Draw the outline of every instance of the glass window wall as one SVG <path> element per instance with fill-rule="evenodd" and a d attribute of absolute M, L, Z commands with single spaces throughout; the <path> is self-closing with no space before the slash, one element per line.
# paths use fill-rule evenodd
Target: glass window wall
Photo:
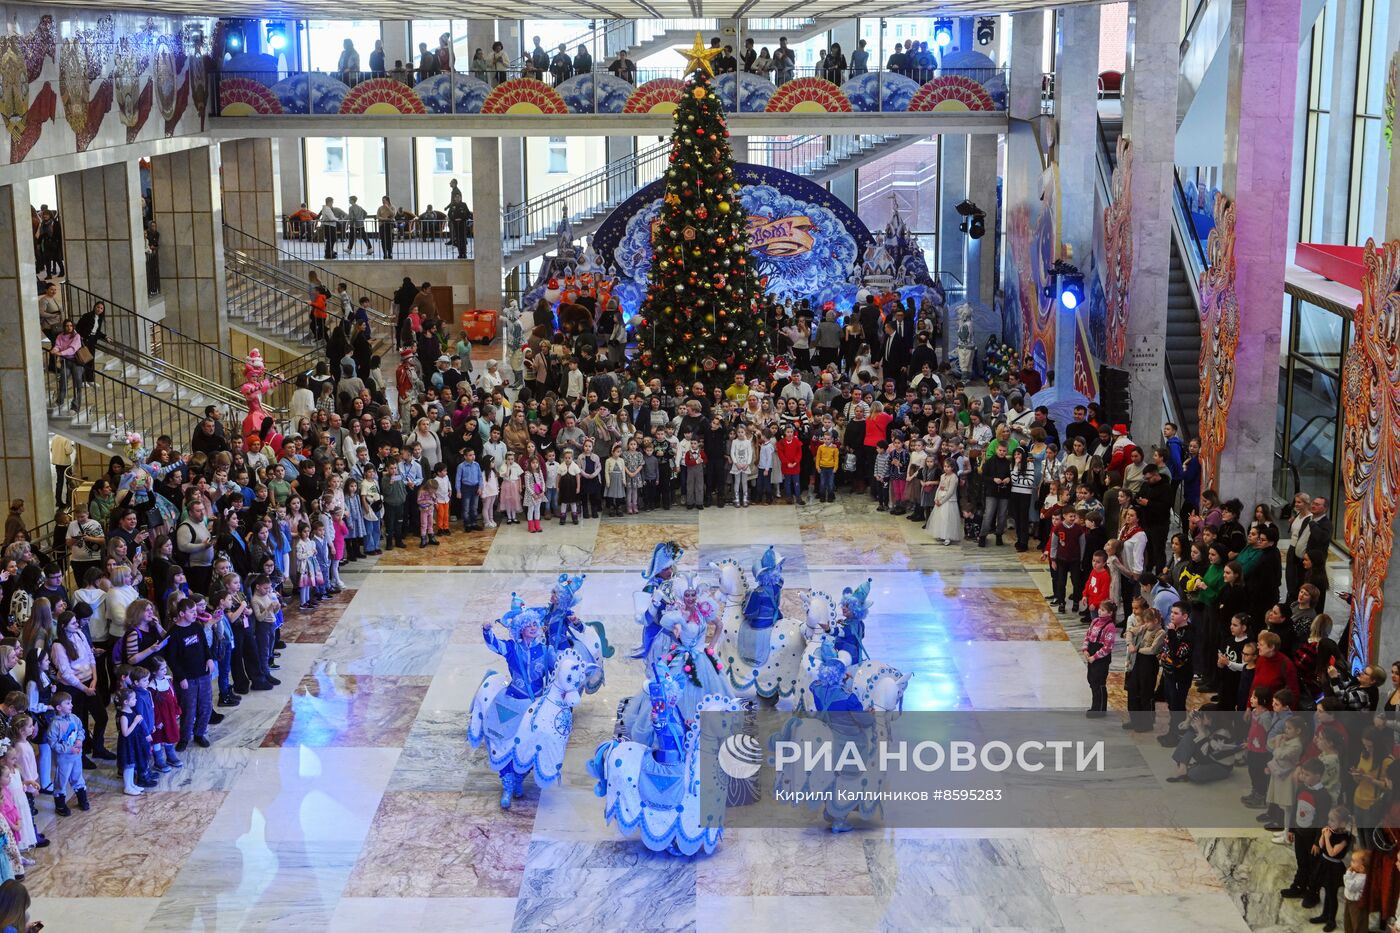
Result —
<path fill-rule="evenodd" d="M 340 58 L 344 49 L 344 42 L 349 39 L 360 56 L 360 71 L 369 71 L 369 56 L 377 41 L 382 37 L 380 20 L 308 20 L 302 33 L 303 51 L 302 60 L 308 64 L 310 70 L 333 73 L 339 71 Z"/>
<path fill-rule="evenodd" d="M 350 195 L 357 196 L 360 203 L 371 210 L 388 191 L 383 138 L 327 137 L 312 137 L 304 140 L 305 189 L 308 204 L 321 204 L 327 196 L 335 198 L 335 205 L 345 208 Z"/>
<path fill-rule="evenodd" d="M 455 178 L 471 208 L 471 179 L 470 138 L 463 137 L 416 138 L 414 145 L 415 210 L 420 213 L 431 207 L 442 211 L 450 201 L 451 183 Z"/>

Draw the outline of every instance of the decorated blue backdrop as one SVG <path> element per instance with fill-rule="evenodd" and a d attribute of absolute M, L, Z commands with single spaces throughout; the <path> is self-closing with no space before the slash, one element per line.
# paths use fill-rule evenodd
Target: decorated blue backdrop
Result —
<path fill-rule="evenodd" d="M 824 188 L 800 176 L 767 166 L 738 162 L 734 170 L 741 189 L 739 199 L 749 218 L 750 252 L 761 276 L 768 276 L 767 290 L 778 299 L 809 299 L 815 308 L 831 300 L 843 309 L 852 305 L 859 286 L 850 280 L 853 267 L 873 238 L 856 213 Z M 665 181 L 661 179 L 649 184 L 617 207 L 601 224 L 591 242 L 603 267 L 616 269 L 619 282 L 614 292 L 628 318 L 638 310 L 644 297 L 653 260 L 651 231 L 659 216 Z"/>

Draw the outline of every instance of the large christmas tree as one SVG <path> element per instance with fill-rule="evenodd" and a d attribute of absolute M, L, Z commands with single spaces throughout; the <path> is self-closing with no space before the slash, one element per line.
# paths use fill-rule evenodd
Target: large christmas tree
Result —
<path fill-rule="evenodd" d="M 740 367 L 754 373 L 766 369 L 769 343 L 767 322 L 772 309 L 749 249 L 749 241 L 721 104 L 708 79 L 714 74 L 710 60 L 721 50 L 705 48 L 698 33 L 692 49 L 681 50 L 688 60 L 689 80 L 677 108 L 659 222 L 653 228 L 653 263 L 648 290 L 636 324 L 637 358 L 643 378 L 659 377 L 669 385 L 674 379 L 726 386 Z"/>

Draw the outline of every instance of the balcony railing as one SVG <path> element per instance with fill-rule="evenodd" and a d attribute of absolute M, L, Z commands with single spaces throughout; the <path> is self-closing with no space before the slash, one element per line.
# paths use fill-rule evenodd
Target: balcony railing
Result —
<path fill-rule="evenodd" d="M 429 217 L 426 211 L 424 215 L 384 222 L 374 217 L 367 217 L 359 231 L 344 220 L 333 229 L 335 259 L 373 259 L 390 258 L 395 261 L 473 259 L 474 225 L 471 220 L 454 224 L 440 211 Z M 287 215 L 282 218 L 283 239 L 280 248 L 301 259 L 325 261 L 325 242 L 328 230 L 316 218 L 308 219 Z M 390 253 L 386 254 L 381 232 L 387 224 L 391 231 Z"/>
<path fill-rule="evenodd" d="M 634 84 L 610 73 L 605 66 L 595 65 L 592 72 L 557 82 L 547 74 L 544 80 L 523 79 L 502 91 L 496 73 L 481 71 L 420 76 L 410 73 L 378 78 L 367 72 L 227 72 L 216 75 L 215 112 L 221 116 L 290 115 L 326 116 L 395 113 L 403 115 L 523 115 L 657 113 L 678 98 L 679 88 L 666 86 L 685 77 L 682 67 L 648 67 L 639 70 Z M 731 113 L 755 113 L 773 110 L 819 112 L 1000 111 L 1006 108 L 1006 68 L 937 68 L 869 71 L 856 75 L 803 65 L 788 72 L 723 74 L 711 82 L 724 109 Z M 522 77 L 518 69 L 500 73 L 511 82 Z M 811 78 L 796 88 L 779 91 L 784 84 Z"/>

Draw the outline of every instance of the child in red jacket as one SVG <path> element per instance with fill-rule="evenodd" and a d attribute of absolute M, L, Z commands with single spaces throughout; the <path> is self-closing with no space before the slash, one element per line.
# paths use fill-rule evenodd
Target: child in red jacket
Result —
<path fill-rule="evenodd" d="M 1110 597 L 1112 585 L 1111 576 L 1107 568 L 1107 555 L 1105 551 L 1099 550 L 1093 553 L 1091 570 L 1085 583 L 1082 594 L 1086 607 L 1080 617 L 1087 623 L 1093 616 L 1097 615 L 1099 605 Z"/>

